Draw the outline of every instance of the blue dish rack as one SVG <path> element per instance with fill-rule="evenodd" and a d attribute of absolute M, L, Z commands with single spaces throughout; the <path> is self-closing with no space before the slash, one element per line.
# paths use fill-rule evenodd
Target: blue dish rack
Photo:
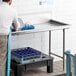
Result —
<path fill-rule="evenodd" d="M 23 63 L 28 63 L 35 60 L 35 61 L 39 59 L 40 57 L 41 59 L 41 55 L 42 55 L 40 51 L 37 50 L 30 47 L 27 47 L 25 48 L 13 49 L 11 53 L 12 57 L 12 60 L 14 60 L 18 63 L 25 64 Z"/>

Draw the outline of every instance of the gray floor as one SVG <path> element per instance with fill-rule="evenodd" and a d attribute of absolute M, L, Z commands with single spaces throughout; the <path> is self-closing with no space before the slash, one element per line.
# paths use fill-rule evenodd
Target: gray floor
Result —
<path fill-rule="evenodd" d="M 52 73 L 47 73 L 46 71 L 46 67 L 38 68 L 30 70 L 26 72 L 24 71 L 22 76 L 67 76 L 65 75 L 61 75 L 65 73 L 65 71 L 63 71 L 62 64 L 63 66 L 62 61 L 56 61 L 58 62 L 54 62 L 54 72 Z"/>

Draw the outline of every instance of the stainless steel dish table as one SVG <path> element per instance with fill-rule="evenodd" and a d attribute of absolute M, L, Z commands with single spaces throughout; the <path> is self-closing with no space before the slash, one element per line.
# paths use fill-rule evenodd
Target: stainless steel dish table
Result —
<path fill-rule="evenodd" d="M 63 59 L 63 70 L 64 70 L 64 51 L 65 51 L 65 31 L 67 29 L 70 27 L 68 24 L 62 23 L 61 22 L 55 21 L 54 20 L 49 20 L 48 22 L 42 24 L 39 24 L 35 26 L 35 29 L 34 30 L 24 30 L 24 31 L 17 31 L 17 32 L 14 32 L 12 33 L 13 37 L 14 35 L 20 35 L 20 34 L 30 34 L 30 33 L 46 32 L 49 31 L 49 56 L 54 55 Z M 53 54 L 51 49 L 51 33 L 53 33 L 51 31 L 55 31 L 55 30 L 62 30 L 63 31 L 63 56 L 62 57 L 54 53 Z M 20 66 L 20 64 L 17 65 Z M 18 69 L 14 71 L 17 71 Z M 20 70 L 20 69 L 19 69 Z M 19 76 L 19 75 L 18 76 Z"/>

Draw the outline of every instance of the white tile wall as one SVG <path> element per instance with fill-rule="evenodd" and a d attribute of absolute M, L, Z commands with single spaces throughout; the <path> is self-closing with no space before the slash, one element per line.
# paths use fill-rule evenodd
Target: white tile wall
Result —
<path fill-rule="evenodd" d="M 45 12 L 51 11 L 52 3 L 53 0 L 13 0 L 13 2 L 12 6 L 18 10 L 18 13 L 22 14 L 23 13 L 32 13 Z M 40 5 L 40 2 L 42 2 L 42 5 Z M 50 8 L 49 9 L 49 7 L 50 7 Z"/>
<path fill-rule="evenodd" d="M 54 0 L 54 2 L 52 14 L 52 18 L 56 20 L 57 20 L 71 24 L 71 25 L 70 29 L 66 30 L 66 50 L 72 50 L 70 51 L 76 53 L 76 7 L 75 9 L 76 5 L 76 0 Z"/>
<path fill-rule="evenodd" d="M 40 50 L 40 51 L 48 54 L 48 48 L 47 44 L 48 44 L 48 40 L 47 35 L 46 37 L 47 33 L 41 33 L 43 32 L 39 33 L 29 34 L 20 35 L 12 36 L 12 49 L 18 48 L 29 47 L 30 47 Z M 47 42 L 45 41 L 47 40 Z M 45 44 L 45 42 L 46 42 L 46 43 Z M 47 38 L 47 39 L 46 39 L 46 38 Z"/>
<path fill-rule="evenodd" d="M 45 12 L 41 13 L 37 13 L 27 14 L 29 15 L 25 14 L 19 15 L 19 16 L 23 21 L 24 23 L 37 24 L 43 23 L 46 22 L 52 18 L 51 11 L 50 13 L 46 13 Z"/>

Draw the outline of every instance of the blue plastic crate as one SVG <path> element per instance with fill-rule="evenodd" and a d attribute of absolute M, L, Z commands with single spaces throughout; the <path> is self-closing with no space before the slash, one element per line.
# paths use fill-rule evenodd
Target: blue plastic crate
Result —
<path fill-rule="evenodd" d="M 27 63 L 34 59 L 40 58 L 41 56 L 41 52 L 35 49 L 28 47 L 27 48 L 23 48 L 15 49 L 12 50 L 12 59 L 19 63 Z"/>

